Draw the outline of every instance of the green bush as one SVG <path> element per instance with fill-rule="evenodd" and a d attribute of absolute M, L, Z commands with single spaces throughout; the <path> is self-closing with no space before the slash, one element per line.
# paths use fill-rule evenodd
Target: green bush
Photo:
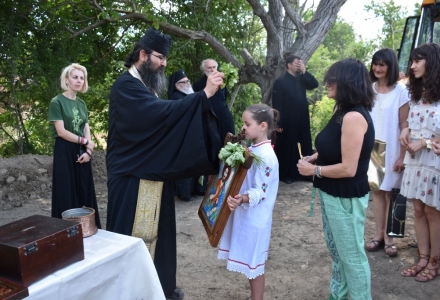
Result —
<path fill-rule="evenodd" d="M 321 100 L 314 103 L 309 106 L 310 115 L 311 129 L 312 142 L 314 147 L 314 142 L 317 135 L 326 125 L 330 119 L 333 113 L 335 102 L 334 100 L 327 97 L 328 96 L 324 96 Z"/>

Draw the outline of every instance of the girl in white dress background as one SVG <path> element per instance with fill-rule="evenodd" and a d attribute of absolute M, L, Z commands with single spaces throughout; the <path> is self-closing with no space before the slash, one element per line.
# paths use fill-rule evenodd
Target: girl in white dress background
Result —
<path fill-rule="evenodd" d="M 416 236 L 418 244 L 419 260 L 417 264 L 402 270 L 401 275 L 405 277 L 415 277 L 416 281 L 426 282 L 431 280 L 439 274 L 440 251 L 440 158 L 432 151 L 433 145 L 435 151 L 440 132 L 440 47 L 436 44 L 424 44 L 412 50 L 410 57 L 411 61 L 411 70 L 409 76 L 409 90 L 411 94 L 410 110 L 408 120 L 409 128 L 403 129 L 400 138 L 400 143 L 408 149 L 404 159 L 405 167 L 400 194 L 413 199 L 414 211 L 414 221 Z"/>
<path fill-rule="evenodd" d="M 228 197 L 227 202 L 228 206 L 232 212 L 225 227 L 219 247 L 218 258 L 227 260 L 227 270 L 243 273 L 249 279 L 252 300 L 263 300 L 265 279 L 264 275 L 265 263 L 268 257 L 272 220 L 272 214 L 277 194 L 279 182 L 279 168 L 278 161 L 271 144 L 270 136 L 278 121 L 278 112 L 264 104 L 256 104 L 247 108 L 242 115 L 243 124 L 242 128 L 245 132 L 246 139 L 253 141 L 248 150 L 262 158 L 263 163 L 257 166 L 254 162 L 248 171 L 238 195 Z"/>
<path fill-rule="evenodd" d="M 391 192 L 392 188 L 400 188 L 404 166 L 403 161 L 405 153 L 405 148 L 400 145 L 399 138 L 401 130 L 408 127 L 409 93 L 406 87 L 402 84 L 397 82 L 399 78 L 398 58 L 392 49 L 385 48 L 378 51 L 373 55 L 370 71 L 370 77 L 373 83 L 372 86 L 375 93 L 375 102 L 372 110 L 371 115 L 375 129 L 375 138 L 386 142 L 385 163 L 385 175 L 379 191 L 374 191 L 373 196 L 373 209 L 376 226 L 376 231 L 375 235 L 369 242 L 365 244 L 365 249 L 370 252 L 375 251 L 383 247 L 386 254 L 391 257 L 397 256 L 398 250 L 392 238 L 386 234 L 387 221 Z"/>

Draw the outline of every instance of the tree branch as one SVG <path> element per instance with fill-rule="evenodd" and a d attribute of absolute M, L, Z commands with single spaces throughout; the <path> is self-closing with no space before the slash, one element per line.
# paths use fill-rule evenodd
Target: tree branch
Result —
<path fill-rule="evenodd" d="M 231 63 L 237 68 L 241 68 L 242 64 L 238 60 L 220 41 L 210 34 L 204 31 L 195 31 L 181 28 L 171 24 L 163 22 L 159 22 L 159 27 L 166 32 L 176 37 L 186 38 L 196 40 L 201 40 L 205 42 L 215 51 L 220 54 L 224 60 Z M 110 18 L 100 20 L 80 30 L 75 32 L 68 28 L 66 29 L 72 32 L 71 39 L 81 35 L 86 32 L 87 32 L 104 24 L 111 23 L 123 20 L 141 21 L 148 24 L 152 24 L 153 22 L 147 18 L 144 14 L 140 13 L 127 13 L 124 15 L 120 16 L 118 20 Z"/>
<path fill-rule="evenodd" d="M 267 32 L 268 36 L 270 36 L 274 38 L 279 42 L 281 42 L 281 38 L 275 25 L 272 21 L 270 17 L 261 5 L 260 1 L 252 0 L 248 0 L 246 1 L 250 4 L 253 9 L 254 14 L 259 17 L 265 28 Z"/>
<path fill-rule="evenodd" d="M 302 22 L 300 17 L 297 13 L 292 7 L 288 0 L 280 0 L 284 8 L 286 14 L 293 23 L 297 29 L 300 35 L 304 36 L 306 34 L 304 25 Z"/>
<path fill-rule="evenodd" d="M 16 142 L 12 135 L 9 134 L 5 128 L 1 125 L 0 124 L 0 129 L 11 139 L 16 146 L 18 146 L 17 141 Z"/>

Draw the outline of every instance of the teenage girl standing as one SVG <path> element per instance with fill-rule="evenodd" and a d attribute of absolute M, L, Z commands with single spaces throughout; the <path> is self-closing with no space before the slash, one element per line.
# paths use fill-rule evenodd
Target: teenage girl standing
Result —
<path fill-rule="evenodd" d="M 415 280 L 423 282 L 431 280 L 439 274 L 440 252 L 440 188 L 439 184 L 440 176 L 440 159 L 435 153 L 440 131 L 440 47 L 436 44 L 424 44 L 412 50 L 411 55 L 411 71 L 409 75 L 409 89 L 411 96 L 410 109 L 408 119 L 409 127 L 402 130 L 400 137 L 400 141 L 407 151 L 404 161 L 405 167 L 402 181 L 401 194 L 409 199 L 413 199 L 414 211 L 414 224 L 418 244 L 419 262 L 415 265 L 404 269 L 400 274 L 405 277 L 415 277 Z"/>

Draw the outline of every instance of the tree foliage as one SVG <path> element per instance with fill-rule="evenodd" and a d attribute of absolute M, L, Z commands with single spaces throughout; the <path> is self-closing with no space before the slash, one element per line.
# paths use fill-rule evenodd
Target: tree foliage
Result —
<path fill-rule="evenodd" d="M 384 25 L 382 29 L 382 33 L 379 39 L 381 42 L 380 48 L 390 48 L 396 51 L 400 47 L 400 43 L 404 28 L 405 24 L 405 18 L 409 15 L 406 9 L 392 0 L 388 2 L 377 3 L 376 1 L 372 0 L 370 4 L 365 5 L 365 11 L 372 11 L 375 15 L 375 17 L 383 19 Z"/>
<path fill-rule="evenodd" d="M 47 109 L 51 98 L 60 92 L 59 78 L 62 68 L 73 62 L 81 63 L 88 68 L 90 89 L 87 94 L 79 96 L 88 104 L 92 131 L 105 133 L 107 123 L 108 95 L 111 83 L 123 70 L 121 63 L 138 37 L 152 25 L 172 35 L 174 40 L 168 72 L 172 72 L 179 68 L 185 68 L 190 77 L 194 80 L 201 75 L 198 66 L 202 59 L 211 57 L 221 62 L 230 63 L 239 69 L 241 87 L 238 91 L 238 99 L 233 108 L 260 101 L 270 102 L 270 88 L 277 75 L 283 71 L 282 56 L 283 51 L 302 53 L 306 62 L 324 38 L 334 21 L 337 12 L 346 0 L 320 1 L 317 7 L 306 8 L 297 1 L 279 0 L 258 1 L 252 0 L 196 0 L 192 1 L 176 0 L 137 1 L 55 0 L 46 1 L 30 0 L 0 0 L 0 19 L 1 40 L 0 49 L 1 57 L 0 124 L 2 155 L 9 155 L 13 153 L 51 153 L 51 139 L 47 122 Z M 305 23 L 303 16 L 308 11 L 314 11 L 311 20 Z"/>
<path fill-rule="evenodd" d="M 356 42 L 351 27 L 340 20 L 335 22 L 337 13 L 346 0 L 307 1 L 291 0 L 157 0 L 151 1 L 65 0 L 0 0 L 0 155 L 7 156 L 22 153 L 51 153 L 53 144 L 48 127 L 47 114 L 50 100 L 61 91 L 59 78 L 62 68 L 75 61 L 88 68 L 89 93 L 79 95 L 88 105 L 91 130 L 103 147 L 107 130 L 108 108 L 108 97 L 112 83 L 124 71 L 123 62 L 133 45 L 151 25 L 173 36 L 173 44 L 166 71 L 168 75 L 179 69 L 184 69 L 193 82 L 202 75 L 199 66 L 202 59 L 215 58 L 221 65 L 231 64 L 238 69 L 238 84 L 228 92 L 237 95 L 231 109 L 238 128 L 241 123 L 241 113 L 250 104 L 262 102 L 269 103 L 273 82 L 284 71 L 283 52 L 297 53 L 307 63 L 307 68 L 321 80 L 325 69 L 333 62 L 345 56 L 364 58 L 372 46 L 368 43 Z M 324 91 L 321 86 L 310 95 L 313 101 L 320 100 Z"/>
<path fill-rule="evenodd" d="M 334 100 L 327 98 L 325 89 L 323 87 L 323 79 L 326 71 L 336 61 L 349 57 L 359 59 L 368 65 L 371 57 L 375 49 L 375 41 L 365 41 L 356 36 L 352 25 L 347 23 L 343 19 L 338 18 L 323 42 L 318 48 L 311 58 L 307 66 L 308 71 L 312 73 L 317 78 L 320 83 L 318 88 L 308 92 L 307 94 L 310 104 L 311 132 L 314 142 L 314 137 L 320 132 L 327 123 L 333 113 L 334 104 Z"/>

